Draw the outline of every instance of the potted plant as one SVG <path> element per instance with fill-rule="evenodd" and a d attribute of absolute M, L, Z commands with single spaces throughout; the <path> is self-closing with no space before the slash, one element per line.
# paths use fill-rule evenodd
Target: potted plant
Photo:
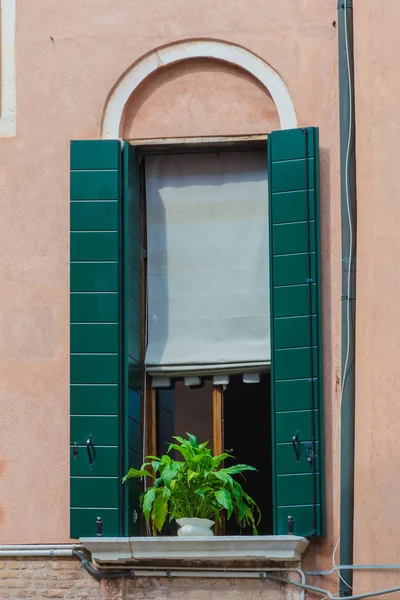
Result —
<path fill-rule="evenodd" d="M 171 521 L 175 519 L 180 527 L 178 536 L 195 535 L 212 536 L 211 526 L 216 522 L 221 522 L 222 516 L 225 512 L 229 520 L 233 515 L 240 526 L 251 526 L 254 534 L 257 534 L 257 525 L 260 520 L 260 510 L 256 503 L 244 490 L 234 476 L 257 469 L 245 464 L 238 464 L 224 468 L 222 462 L 233 457 L 226 452 L 214 457 L 206 441 L 199 444 L 195 436 L 188 434 L 188 438 L 184 439 L 178 436 L 173 436 L 177 443 L 170 443 L 166 456 L 147 456 L 140 470 L 131 468 L 123 479 L 123 483 L 130 478 L 148 478 L 154 481 L 140 498 L 143 513 L 147 522 L 151 521 L 153 536 L 161 531 L 167 518 Z M 173 460 L 169 454 L 173 450 L 179 453 L 183 460 Z"/>

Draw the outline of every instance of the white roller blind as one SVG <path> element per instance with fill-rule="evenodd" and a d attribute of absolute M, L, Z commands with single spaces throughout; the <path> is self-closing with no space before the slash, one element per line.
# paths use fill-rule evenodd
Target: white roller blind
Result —
<path fill-rule="evenodd" d="M 176 375 L 192 372 L 198 374 L 259 370 L 270 363 L 269 284 L 267 161 L 266 152 L 231 152 L 150 156 L 146 160 L 147 244 L 148 342 L 146 357 L 146 367 L 149 373 L 167 372 Z"/>

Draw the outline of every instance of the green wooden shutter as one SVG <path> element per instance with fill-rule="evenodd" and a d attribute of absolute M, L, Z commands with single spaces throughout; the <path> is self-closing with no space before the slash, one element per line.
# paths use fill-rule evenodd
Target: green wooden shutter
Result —
<path fill-rule="evenodd" d="M 125 258 L 125 279 L 127 283 L 124 296 L 125 300 L 125 348 L 127 359 L 125 366 L 125 374 L 128 390 L 127 402 L 125 408 L 125 446 L 127 450 L 125 457 L 125 474 L 131 466 L 139 469 L 142 463 L 141 426 L 141 357 L 140 312 L 141 233 L 140 204 L 140 175 L 138 159 L 135 148 L 125 141 L 124 148 L 124 196 L 126 200 L 124 208 L 125 214 L 124 242 Z M 142 490 L 139 480 L 129 480 L 125 486 L 126 502 L 126 533 L 130 536 L 141 535 L 141 524 L 139 498 Z"/>
<path fill-rule="evenodd" d="M 70 308 L 71 324 L 70 347 L 70 375 L 71 389 L 70 398 L 71 482 L 71 538 L 96 535 L 96 519 L 102 518 L 104 536 L 125 535 L 126 517 L 121 479 L 126 466 L 125 412 L 128 400 L 126 324 L 127 300 L 126 219 L 122 185 L 123 167 L 121 142 L 117 140 L 75 141 L 71 143 L 71 229 Z M 92 459 L 91 467 L 86 443 L 89 439 L 93 445 L 89 448 Z M 139 222 L 139 214 L 134 217 Z"/>
<path fill-rule="evenodd" d="M 294 535 L 308 536 L 324 534 L 323 504 L 322 374 L 319 223 L 318 128 L 273 131 L 268 140 L 270 214 L 271 310 L 271 388 L 272 409 L 274 534 L 288 534 L 291 530 L 291 521 Z"/>

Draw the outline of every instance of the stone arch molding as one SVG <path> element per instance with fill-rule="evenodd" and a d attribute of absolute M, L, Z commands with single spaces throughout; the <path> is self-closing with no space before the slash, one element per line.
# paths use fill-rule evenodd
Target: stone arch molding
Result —
<path fill-rule="evenodd" d="M 128 69 L 114 87 L 106 102 L 101 129 L 101 139 L 119 139 L 121 121 L 126 104 L 133 93 L 150 75 L 159 69 L 185 60 L 207 58 L 224 62 L 240 68 L 255 77 L 268 91 L 276 106 L 280 121 L 281 129 L 297 128 L 297 119 L 293 103 L 288 88 L 278 73 L 265 61 L 245 48 L 226 42 L 211 40 L 189 40 L 179 42 L 157 49 L 146 55 Z"/>

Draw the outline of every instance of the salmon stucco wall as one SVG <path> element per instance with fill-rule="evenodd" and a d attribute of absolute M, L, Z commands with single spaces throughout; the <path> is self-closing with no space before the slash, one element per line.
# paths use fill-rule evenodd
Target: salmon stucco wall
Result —
<path fill-rule="evenodd" d="M 122 126 L 122 134 L 125 139 L 141 139 L 169 137 L 186 137 L 190 131 L 197 136 L 210 136 L 237 135 L 260 134 L 281 128 L 275 103 L 262 84 L 247 72 L 228 64 L 208 59 L 194 59 L 172 65 L 155 73 L 132 97 L 125 111 Z"/>
<path fill-rule="evenodd" d="M 64 542 L 69 538 L 69 227 L 69 140 L 98 138 L 107 97 L 122 74 L 145 54 L 164 45 L 185 40 L 206 38 L 234 43 L 254 53 L 276 70 L 287 86 L 300 124 L 320 126 L 321 151 L 324 369 L 325 401 L 327 538 L 312 546 L 315 566 L 326 566 L 338 533 L 337 485 L 339 469 L 335 433 L 338 398 L 340 290 L 340 219 L 338 185 L 337 46 L 336 3 L 317 0 L 251 0 L 241 1 L 205 0 L 200 2 L 145 0 L 86 0 L 64 3 L 45 0 L 18 3 L 16 35 L 17 136 L 0 140 L 0 179 L 2 208 L 0 222 L 0 403 L 1 425 L 0 448 L 0 543 Z M 152 76 L 131 99 L 125 113 L 122 136 L 131 137 L 187 136 L 267 133 L 278 126 L 276 111 L 268 93 L 247 73 L 209 59 L 175 65 Z"/>
<path fill-rule="evenodd" d="M 399 463 L 400 415 L 399 307 L 400 287 L 399 268 L 400 246 L 400 210 L 399 205 L 400 181 L 398 132 L 400 127 L 400 119 L 398 58 L 400 54 L 398 27 L 400 16 L 400 4 L 392 0 L 383 3 L 370 0 L 364 0 L 363 4 L 354 2 L 356 121 L 357 133 L 358 261 L 357 267 L 356 410 L 355 521 L 354 525 L 355 545 L 354 562 L 358 564 L 400 564 L 399 532 L 400 524 L 398 513 L 400 493 Z M 399 585 L 399 571 L 384 571 L 355 572 L 355 587 L 357 592 L 378 590 Z"/>

